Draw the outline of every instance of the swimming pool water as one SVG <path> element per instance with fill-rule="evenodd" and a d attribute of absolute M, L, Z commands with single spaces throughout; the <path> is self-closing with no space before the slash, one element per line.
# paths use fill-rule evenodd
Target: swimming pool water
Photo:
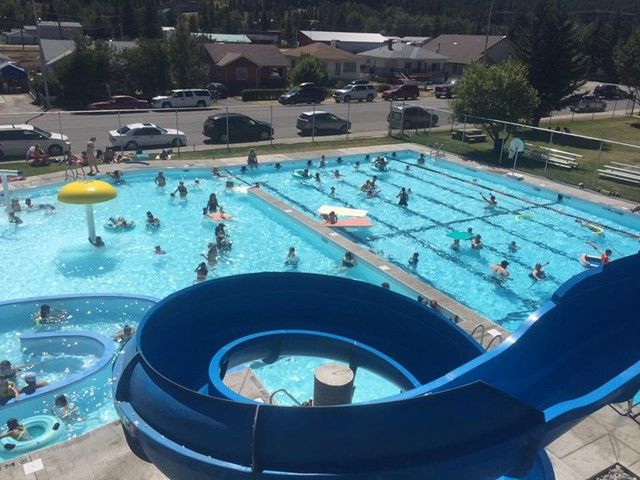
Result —
<path fill-rule="evenodd" d="M 575 217 L 584 217 L 613 228 L 638 234 L 637 230 L 618 223 L 602 208 L 602 217 L 541 196 L 533 195 L 462 169 L 453 170 L 446 162 L 427 161 L 426 168 L 419 168 L 415 163 L 418 153 L 404 151 L 396 153 L 398 161 L 392 162 L 388 173 L 379 173 L 372 170 L 363 155 L 343 157 L 343 163 L 338 165 L 335 158 L 327 158 L 328 166 L 322 170 L 316 158 L 310 170 L 312 174 L 321 173 L 321 182 L 297 179 L 291 175 L 291 170 L 304 167 L 304 163 L 285 165 L 276 174 L 272 165 L 245 173 L 246 180 L 261 182 L 265 190 L 317 219 L 317 207 L 327 204 L 368 210 L 374 227 L 365 230 L 342 232 L 348 237 L 412 273 L 431 285 L 509 330 L 515 330 L 528 315 L 542 304 L 564 281 L 584 269 L 577 260 L 581 253 L 597 254 L 586 242 L 593 242 L 602 249 L 611 248 L 615 258 L 635 253 L 639 246 L 638 239 L 607 228 L 604 236 L 599 236 L 576 223 Z M 463 242 L 459 252 L 450 249 L 451 239 L 446 235 L 451 229 L 465 230 L 469 227 L 482 236 L 484 247 L 481 251 L 472 250 L 467 242 Z M 510 279 L 498 283 L 490 273 L 489 265 L 504 260 L 509 262 Z M 378 174 L 379 195 L 368 199 L 360 190 L 362 182 Z M 536 262 L 550 262 L 545 268 L 549 278 L 541 282 L 533 282 L 528 275 Z M 496 193 L 499 207 L 489 210 L 479 194 L 489 195 L 489 189 L 506 193 Z M 401 187 L 412 189 L 408 208 L 399 208 L 397 195 Z M 415 270 L 409 267 L 408 260 L 414 251 L 420 253 L 420 262 Z M 520 249 L 514 253 L 509 252 L 508 244 L 514 240 Z M 338 180 L 330 173 L 337 168 L 344 177 Z M 359 170 L 354 167 L 355 161 L 362 162 Z M 335 194 L 331 196 L 331 187 L 335 187 Z"/>

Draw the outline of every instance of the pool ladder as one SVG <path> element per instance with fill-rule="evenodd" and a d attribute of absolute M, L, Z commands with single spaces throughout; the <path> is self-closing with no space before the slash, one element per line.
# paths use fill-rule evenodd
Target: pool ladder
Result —
<path fill-rule="evenodd" d="M 492 346 L 495 340 L 497 341 L 496 346 L 503 341 L 502 333 L 495 329 L 491 329 L 487 330 L 483 324 L 479 324 L 471 331 L 471 338 L 477 339 L 481 346 L 485 348 L 488 351 Z M 484 341 L 486 336 L 490 337 L 490 340 L 486 347 L 484 347 Z M 480 332 L 480 338 L 478 339 L 476 337 L 476 332 Z"/>
<path fill-rule="evenodd" d="M 433 147 L 430 151 L 430 157 L 434 159 L 443 158 L 444 158 L 443 145 L 442 143 L 435 143 Z"/>
<path fill-rule="evenodd" d="M 297 406 L 301 406 L 301 403 L 291 394 L 284 388 L 281 388 L 276 390 L 270 395 L 269 400 L 269 404 L 273 406 L 273 400 L 277 393 L 283 393 L 291 399 Z"/>

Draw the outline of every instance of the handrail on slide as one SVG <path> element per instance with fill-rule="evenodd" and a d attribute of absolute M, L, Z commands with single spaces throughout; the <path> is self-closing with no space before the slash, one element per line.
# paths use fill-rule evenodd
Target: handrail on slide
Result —
<path fill-rule="evenodd" d="M 269 404 L 273 406 L 273 399 L 275 395 L 281 392 L 288 396 L 297 406 L 301 406 L 301 403 L 291 394 L 284 388 L 281 388 L 276 390 L 270 395 L 269 400 Z"/>

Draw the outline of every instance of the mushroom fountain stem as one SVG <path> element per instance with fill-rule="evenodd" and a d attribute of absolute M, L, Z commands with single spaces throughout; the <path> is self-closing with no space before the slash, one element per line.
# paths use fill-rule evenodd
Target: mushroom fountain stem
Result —
<path fill-rule="evenodd" d="M 90 241 L 93 243 L 96 238 L 96 232 L 94 216 L 93 207 L 91 204 L 86 204 L 86 215 L 89 237 Z"/>

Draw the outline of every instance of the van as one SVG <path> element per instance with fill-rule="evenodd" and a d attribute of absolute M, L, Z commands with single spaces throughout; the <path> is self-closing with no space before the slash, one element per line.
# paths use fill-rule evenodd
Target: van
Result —
<path fill-rule="evenodd" d="M 172 90 L 170 95 L 153 97 L 150 102 L 154 108 L 193 108 L 197 107 L 202 108 L 210 106 L 213 101 L 211 94 L 207 89 L 179 89 L 177 90 Z"/>
<path fill-rule="evenodd" d="M 70 150 L 70 143 L 67 136 L 46 131 L 29 124 L 12 124 L 10 125 L 0 125 L 0 161 L 10 157 L 17 157 L 26 158 L 26 152 L 31 146 L 38 145 L 50 156 L 61 156 L 65 152 Z"/>

